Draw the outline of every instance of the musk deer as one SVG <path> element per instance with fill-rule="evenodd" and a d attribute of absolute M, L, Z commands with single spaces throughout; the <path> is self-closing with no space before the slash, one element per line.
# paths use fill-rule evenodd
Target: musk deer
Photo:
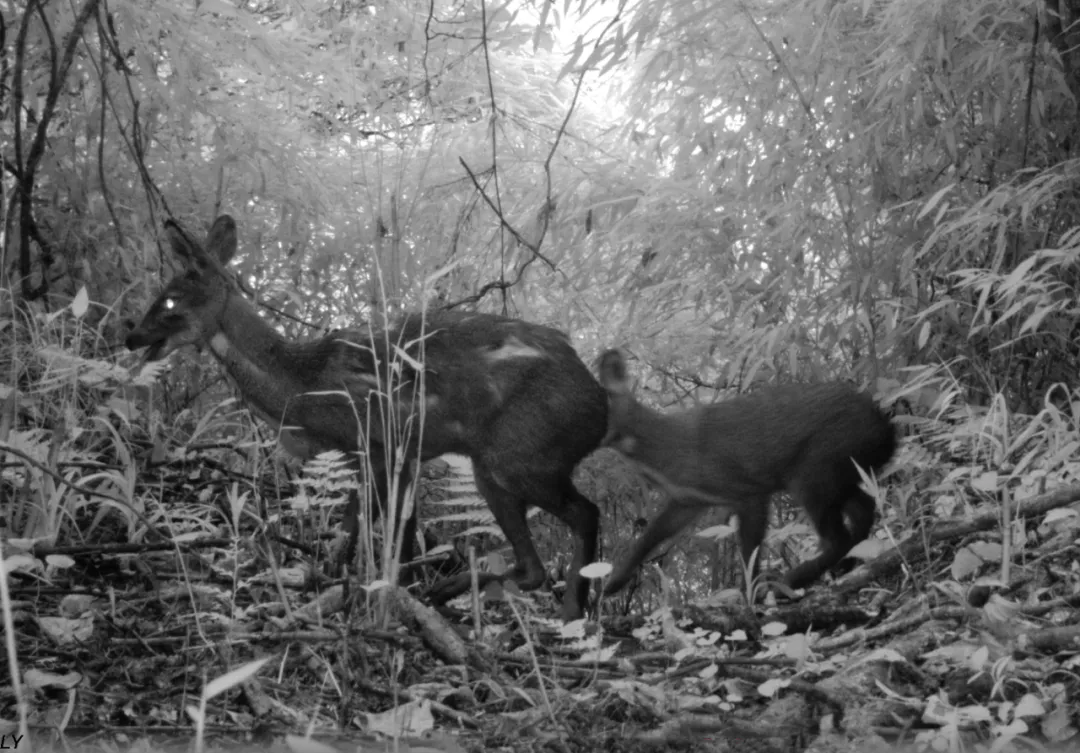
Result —
<path fill-rule="evenodd" d="M 738 515 L 740 548 L 747 564 L 765 536 L 770 494 L 786 489 L 805 509 L 820 538 L 821 554 L 791 569 L 785 580 L 791 588 L 805 587 L 838 562 L 870 532 L 875 516 L 875 500 L 859 487 L 860 477 L 855 465 L 876 471 L 890 461 L 896 446 L 895 430 L 870 396 L 842 383 L 774 387 L 723 402 L 663 415 L 639 403 L 633 398 L 622 353 L 611 349 L 601 356 L 598 373 L 609 399 L 608 430 L 603 442 L 631 461 L 669 500 L 617 567 L 605 587 L 605 594 L 620 590 L 652 550 L 690 524 L 710 507 L 722 507 Z"/>
<path fill-rule="evenodd" d="M 516 563 L 509 575 L 525 591 L 540 586 L 546 576 L 526 523 L 526 508 L 533 504 L 561 519 L 574 532 L 575 548 L 562 609 L 567 620 L 581 616 L 589 587 L 578 571 L 596 558 L 599 511 L 573 484 L 570 477 L 577 463 L 599 445 L 606 427 L 606 396 L 564 334 L 554 329 L 494 315 L 447 312 L 409 315 L 388 330 L 342 329 L 314 341 L 296 342 L 284 338 L 259 316 L 226 269 L 238 246 L 234 219 L 221 215 L 213 224 L 204 248 L 169 220 L 165 235 L 185 270 L 170 281 L 125 342 L 130 350 L 146 348 L 146 360 L 160 360 L 184 345 L 206 346 L 230 374 L 251 411 L 275 428 L 285 449 L 304 458 L 334 448 L 355 459 L 366 453 L 380 504 L 387 504 L 386 468 L 392 468 L 398 451 L 423 461 L 451 451 L 472 459 L 476 484 L 514 550 Z M 468 573 L 436 584 L 430 595 L 439 603 L 469 588 Z M 416 527 L 415 514 L 404 523 L 402 558 L 412 558 Z M 386 427 L 396 421 L 413 429 L 402 451 Z M 345 530 L 355 532 L 357 509 L 355 501 L 346 509 Z M 497 577 L 480 575 L 482 584 Z"/>

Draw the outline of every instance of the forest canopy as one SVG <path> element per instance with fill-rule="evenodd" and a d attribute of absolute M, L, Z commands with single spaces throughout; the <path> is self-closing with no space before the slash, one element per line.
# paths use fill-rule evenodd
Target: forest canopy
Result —
<path fill-rule="evenodd" d="M 1078 97 L 1072 8 L 1065 2 L 622 2 L 375 5 L 350 1 L 323 4 L 126 2 L 66 4 L 33 1 L 4 3 L 4 286 L 20 299 L 54 307 L 82 287 L 110 309 L 111 326 L 147 300 L 160 264 L 155 230 L 168 215 L 201 231 L 222 210 L 235 214 L 241 229 L 243 278 L 260 298 L 287 315 L 290 333 L 423 306 L 464 306 L 505 312 L 567 328 L 586 354 L 616 343 L 672 378 L 723 388 L 831 377 L 910 380 L 912 367 L 945 367 L 969 400 L 984 404 L 1000 392 L 1013 407 L 1036 411 L 1054 384 L 1070 384 L 1076 373 L 1075 104 Z"/>
<path fill-rule="evenodd" d="M 459 702 L 490 724 L 476 750 L 520 749 L 514 734 L 543 748 L 626 750 L 627 724 L 795 698 L 831 714 L 844 708 L 818 678 L 851 680 L 847 730 L 945 749 L 1003 750 L 1041 716 L 1041 738 L 1057 743 L 1075 736 L 1077 532 L 1080 466 L 1080 0 L 322 0 L 0 0 L 0 565 L 0 600 L 13 682 L 5 717 L 43 726 L 198 729 L 214 718 L 249 732 L 261 725 L 256 675 L 274 650 L 275 692 L 294 682 L 286 725 L 402 730 L 368 710 L 437 690 L 444 721 L 476 731 Z M 500 653 L 497 673 L 430 676 L 466 662 L 463 639 L 452 629 L 440 664 L 412 606 L 421 590 L 395 587 L 413 544 L 458 577 L 470 557 L 489 584 L 515 580 L 529 598 L 491 596 L 524 630 L 559 583 L 567 622 L 588 613 L 597 632 L 570 634 L 590 665 Z M 846 553 L 878 565 L 826 577 L 821 592 L 844 603 L 817 612 L 795 595 L 787 623 L 758 621 L 753 556 L 802 561 L 818 540 L 789 521 L 803 506 L 828 554 L 812 580 Z M 733 580 L 755 630 L 707 621 L 690 632 L 672 604 L 715 610 Z M 652 613 L 633 639 L 663 646 L 632 667 L 597 615 Z M 753 644 L 782 682 L 717 667 Z M 212 715 L 206 701 L 241 683 L 255 716 Z M 481 620 L 477 587 L 471 639 L 518 651 L 510 630 Z M 675 479 L 628 464 L 652 421 L 651 452 L 682 474 Z M 615 593 L 589 601 L 607 561 L 628 550 Z M 793 728 L 756 719 L 802 745 L 827 727 L 808 714 Z M 680 539 L 655 556 L 639 543 L 676 518 L 660 540 Z M 662 724 L 701 743 L 717 727 Z M 412 634 L 384 630 L 391 610 Z M 745 552 L 729 546 L 734 512 Z M 377 346 L 371 332 L 409 334 Z M 13 609 L 7 582 L 26 586 Z M 364 584 L 346 595 L 344 572 Z M 783 489 L 799 504 L 769 503 Z"/>

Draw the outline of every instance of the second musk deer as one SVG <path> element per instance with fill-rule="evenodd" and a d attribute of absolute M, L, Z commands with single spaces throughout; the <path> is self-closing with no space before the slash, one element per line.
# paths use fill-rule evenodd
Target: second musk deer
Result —
<path fill-rule="evenodd" d="M 856 464 L 866 470 L 878 470 L 890 461 L 897 445 L 894 427 L 870 396 L 842 383 L 773 387 L 718 403 L 664 415 L 641 404 L 633 397 L 623 355 L 613 349 L 602 354 L 598 371 L 609 400 L 608 431 L 604 441 L 632 462 L 669 500 L 619 564 L 605 586 L 605 593 L 615 593 L 625 586 L 644 559 L 663 542 L 677 534 L 713 506 L 738 515 L 741 554 L 749 566 L 767 528 L 770 494 L 785 489 L 805 510 L 820 538 L 821 554 L 793 568 L 785 577 L 788 587 L 801 588 L 815 581 L 869 535 L 875 519 L 875 500 L 859 487 L 860 477 Z"/>
<path fill-rule="evenodd" d="M 509 575 L 524 591 L 540 586 L 546 577 L 526 522 L 526 508 L 535 505 L 559 518 L 574 532 L 574 556 L 562 607 L 565 619 L 582 616 L 589 586 L 578 570 L 595 559 L 599 524 L 598 508 L 573 485 L 571 475 L 578 462 L 598 446 L 606 428 L 606 396 L 564 334 L 554 329 L 496 315 L 447 312 L 409 315 L 388 329 L 341 329 L 319 339 L 300 343 L 286 339 L 261 318 L 226 269 L 237 248 L 236 224 L 227 214 L 215 220 L 204 247 L 169 220 L 164 233 L 185 271 L 171 280 L 126 341 L 128 349 L 146 348 L 146 360 L 158 360 L 184 345 L 206 346 L 232 377 L 250 409 L 277 430 L 284 448 L 304 458 L 329 449 L 345 452 L 359 469 L 358 455 L 367 454 L 378 502 L 388 505 L 386 470 L 402 460 L 425 460 L 450 452 L 470 456 L 478 489 L 513 548 L 517 562 Z M 441 602 L 469 588 L 469 573 L 435 584 L 431 598 Z M 402 560 L 412 557 L 416 528 L 415 513 L 403 522 Z M 355 500 L 346 509 L 345 530 L 355 532 L 358 510 Z M 395 423 L 411 427 L 409 438 L 402 443 L 386 428 Z M 481 584 L 497 578 L 481 574 Z M 400 497 L 394 515 L 400 515 Z"/>

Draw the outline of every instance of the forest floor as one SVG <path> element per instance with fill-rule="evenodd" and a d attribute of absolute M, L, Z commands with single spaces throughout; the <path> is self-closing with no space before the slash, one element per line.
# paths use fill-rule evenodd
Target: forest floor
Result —
<path fill-rule="evenodd" d="M 1018 512 L 1044 520 L 1025 547 L 1009 555 L 988 523 L 939 521 L 890 552 L 792 601 L 759 588 L 752 609 L 741 592 L 723 591 L 700 603 L 563 624 L 550 593 L 520 597 L 498 587 L 460 609 L 433 610 L 402 588 L 323 579 L 302 566 L 255 569 L 247 548 L 231 539 L 93 545 L 6 553 L 11 589 L 6 611 L 21 688 L 18 697 L 9 686 L 2 748 L 33 747 L 74 750 L 272 749 L 296 751 L 650 751 L 959 751 L 1078 750 L 1080 635 L 1079 517 L 1067 506 L 1080 499 L 1080 488 L 1070 487 L 1026 501 Z M 1000 570 L 1003 555 L 1009 560 L 1008 581 L 984 573 Z"/>

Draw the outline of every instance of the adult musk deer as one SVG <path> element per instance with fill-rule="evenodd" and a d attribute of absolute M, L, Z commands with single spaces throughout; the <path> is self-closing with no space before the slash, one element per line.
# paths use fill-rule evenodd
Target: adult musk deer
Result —
<path fill-rule="evenodd" d="M 869 396 L 841 383 L 777 387 L 677 413 L 661 414 L 646 407 L 633 398 L 622 353 L 611 349 L 601 356 L 598 373 L 609 400 L 608 429 L 604 442 L 627 458 L 670 499 L 610 577 L 604 593 L 614 593 L 621 589 L 651 551 L 697 519 L 709 507 L 721 506 L 738 515 L 741 552 L 747 564 L 765 536 L 770 494 L 786 489 L 805 509 L 820 538 L 821 554 L 795 567 L 785 578 L 789 586 L 797 589 L 814 581 L 868 535 L 875 519 L 875 499 L 859 488 L 860 477 L 855 465 L 875 470 L 887 464 L 895 451 L 896 435 L 891 423 Z"/>
<path fill-rule="evenodd" d="M 599 522 L 598 508 L 575 488 L 570 475 L 579 461 L 599 445 L 606 427 L 606 396 L 563 334 L 554 329 L 494 315 L 461 313 L 410 314 L 388 330 L 342 329 L 309 343 L 286 340 L 261 318 L 225 269 L 237 248 L 236 225 L 230 216 L 215 220 L 204 248 L 169 220 L 164 231 L 184 270 L 169 283 L 125 342 L 129 349 L 146 348 L 146 360 L 159 360 L 184 345 L 206 346 L 230 374 L 251 410 L 278 431 L 284 448 L 304 458 L 334 448 L 356 459 L 364 452 L 371 466 L 377 500 L 387 504 L 386 468 L 392 468 L 398 451 L 423 461 L 451 451 L 471 457 L 477 485 L 514 550 L 517 563 L 509 575 L 525 591 L 540 586 L 546 575 L 526 524 L 526 507 L 534 504 L 559 518 L 574 531 L 575 549 L 562 610 L 567 620 L 581 616 L 589 587 L 578 571 L 595 559 Z M 432 597 L 440 602 L 469 588 L 469 575 L 436 583 Z M 416 515 L 404 522 L 403 558 L 412 558 Z M 387 429 L 393 422 L 413 429 L 404 443 Z M 346 530 L 355 531 L 357 510 L 354 503 L 346 509 Z"/>

